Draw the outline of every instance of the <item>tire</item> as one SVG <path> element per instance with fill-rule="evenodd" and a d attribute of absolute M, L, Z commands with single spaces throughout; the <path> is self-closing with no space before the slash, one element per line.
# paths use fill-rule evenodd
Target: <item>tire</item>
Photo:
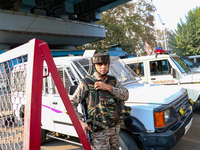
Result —
<path fill-rule="evenodd" d="M 41 146 L 44 142 L 45 144 L 46 139 L 46 135 L 47 131 L 43 129 L 41 129 Z"/>
<path fill-rule="evenodd" d="M 119 137 L 120 147 L 121 149 L 119 150 L 139 150 L 139 149 L 136 143 L 132 137 L 126 132 L 122 130 L 119 132 Z"/>

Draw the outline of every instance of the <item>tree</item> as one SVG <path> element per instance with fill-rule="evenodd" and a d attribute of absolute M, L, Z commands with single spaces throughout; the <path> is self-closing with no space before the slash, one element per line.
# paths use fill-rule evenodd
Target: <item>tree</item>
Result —
<path fill-rule="evenodd" d="M 169 43 L 171 44 L 171 48 L 174 50 L 172 51 L 176 53 L 179 55 L 196 55 L 200 54 L 200 7 L 196 7 L 195 9 L 189 11 L 187 15 L 186 17 L 185 15 L 186 21 L 187 22 L 183 22 L 181 18 L 180 21 L 181 22 L 177 24 L 177 30 L 174 31 L 170 37 L 170 39 Z"/>
<path fill-rule="evenodd" d="M 153 27 L 154 25 L 153 20 L 154 22 L 154 18 L 152 14 L 153 13 L 153 9 L 152 5 L 143 0 L 139 0 L 137 3 L 131 2 L 119 6 L 102 13 L 102 19 L 97 23 L 105 26 L 106 34 L 106 39 L 91 43 L 85 45 L 82 47 L 89 49 L 97 49 L 99 52 L 106 51 L 109 45 L 120 44 L 122 47 L 123 51 L 125 51 L 129 53 L 134 53 L 142 49 L 143 49 L 144 44 L 145 40 L 151 47 L 155 47 L 156 43 L 155 42 L 155 35 Z"/>

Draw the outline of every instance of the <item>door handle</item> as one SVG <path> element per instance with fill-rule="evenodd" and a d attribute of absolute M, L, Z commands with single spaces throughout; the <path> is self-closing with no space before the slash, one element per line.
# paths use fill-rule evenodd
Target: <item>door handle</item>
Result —
<path fill-rule="evenodd" d="M 156 78 L 151 78 L 151 80 L 156 80 Z"/>
<path fill-rule="evenodd" d="M 57 102 L 53 102 L 54 105 L 57 105 Z"/>

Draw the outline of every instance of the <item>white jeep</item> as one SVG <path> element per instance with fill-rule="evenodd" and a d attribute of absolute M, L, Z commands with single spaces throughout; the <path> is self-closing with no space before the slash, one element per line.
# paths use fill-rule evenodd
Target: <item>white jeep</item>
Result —
<path fill-rule="evenodd" d="M 147 84 L 159 84 L 166 85 L 170 86 L 170 87 L 179 85 L 179 86 L 184 88 L 187 89 L 190 100 L 191 98 L 195 103 L 199 99 L 200 93 L 200 73 L 196 73 L 192 72 L 186 63 L 178 56 L 174 54 L 161 54 L 159 55 L 143 56 L 139 57 L 129 58 L 123 59 L 124 62 L 141 77 L 142 80 L 138 82 L 140 83 Z M 151 64 L 156 64 L 156 72 L 154 72 L 155 70 L 150 70 Z"/>
<path fill-rule="evenodd" d="M 111 61 L 109 69 L 109 74 L 115 76 L 121 83 L 125 87 L 129 90 L 129 98 L 126 102 L 126 105 L 132 108 L 130 116 L 124 119 L 124 123 L 121 125 L 121 129 L 119 134 L 121 149 L 126 150 L 137 150 L 142 147 L 148 149 L 171 149 L 182 137 L 189 129 L 192 123 L 193 118 L 192 113 L 192 105 L 189 100 L 187 90 L 178 86 L 171 87 L 139 84 L 138 81 L 141 80 L 122 60 L 117 57 L 111 57 Z M 45 66 L 44 71 L 47 76 L 43 80 L 42 112 L 41 125 L 42 130 L 41 135 L 41 143 L 44 143 L 47 136 L 67 141 L 73 143 L 69 138 L 72 137 L 78 137 L 76 132 L 65 108 L 50 74 L 48 74 L 47 66 Z M 91 57 L 65 57 L 53 58 L 62 79 L 64 85 L 71 98 L 73 93 L 69 87 L 78 85 L 85 76 L 93 72 L 91 61 Z M 15 101 L 13 108 L 16 109 L 16 116 L 23 124 L 23 114 L 25 99 L 19 99 L 21 96 L 15 97 L 16 92 L 13 88 L 13 98 Z M 11 81 L 12 83 L 16 82 L 17 75 L 22 73 L 17 73 L 19 65 L 14 67 L 11 77 Z M 24 68 L 23 70 L 26 75 L 26 65 L 23 64 Z M 20 104 L 15 103 L 20 100 Z M 80 112 L 81 114 L 81 109 L 79 107 Z"/>

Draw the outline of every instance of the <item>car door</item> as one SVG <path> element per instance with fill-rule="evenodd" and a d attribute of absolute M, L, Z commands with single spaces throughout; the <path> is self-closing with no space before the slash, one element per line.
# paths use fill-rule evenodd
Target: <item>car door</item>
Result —
<path fill-rule="evenodd" d="M 178 80 L 171 75 L 171 68 L 172 68 L 168 60 L 169 59 L 165 59 L 161 60 L 157 60 L 149 61 L 150 67 L 149 71 L 150 71 L 149 75 L 150 73 L 149 83 L 152 84 L 165 84 L 169 85 L 174 84 L 174 85 L 178 84 Z"/>

